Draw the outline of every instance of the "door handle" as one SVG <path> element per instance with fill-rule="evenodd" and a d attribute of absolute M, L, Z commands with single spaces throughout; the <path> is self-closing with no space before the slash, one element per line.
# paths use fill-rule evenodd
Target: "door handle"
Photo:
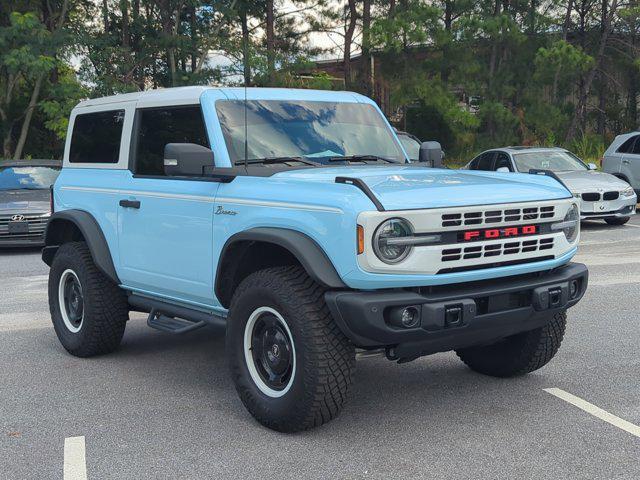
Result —
<path fill-rule="evenodd" d="M 131 200 L 123 199 L 119 201 L 119 205 L 122 207 L 126 208 L 130 208 L 139 209 L 141 204 L 142 203 L 138 200 Z"/>
<path fill-rule="evenodd" d="M 622 163 L 627 165 L 631 163 L 630 162 L 629 160 L 622 160 Z"/>

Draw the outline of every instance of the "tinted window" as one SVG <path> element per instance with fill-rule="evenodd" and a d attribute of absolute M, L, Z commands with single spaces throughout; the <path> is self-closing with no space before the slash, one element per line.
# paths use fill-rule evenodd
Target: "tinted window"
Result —
<path fill-rule="evenodd" d="M 331 157 L 373 155 L 404 163 L 406 158 L 395 141 L 392 131 L 382 116 L 372 105 L 348 102 L 256 100 L 246 102 L 226 100 L 215 103 L 231 162 L 240 165 L 244 159 L 245 138 L 247 143 L 248 159 L 260 159 L 276 157 L 302 157 L 321 164 L 331 164 Z"/>
<path fill-rule="evenodd" d="M 60 168 L 45 166 L 15 166 L 13 167 L 0 167 L 0 191 L 5 190 L 15 190 L 26 189 L 31 190 L 44 189 L 48 189 L 55 181 L 60 172 Z"/>
<path fill-rule="evenodd" d="M 137 134 L 134 161 L 135 167 L 134 173 L 145 175 L 164 175 L 164 148 L 167 143 L 192 143 L 210 148 L 201 111 L 199 106 L 188 106 L 153 109 L 142 109 L 137 111 Z"/>
<path fill-rule="evenodd" d="M 628 139 L 618 148 L 617 152 L 620 153 L 636 153 L 638 152 L 634 152 L 634 143 L 636 143 L 636 147 L 640 146 L 640 142 L 636 142 L 637 137 L 639 136 L 633 136 Z"/>
<path fill-rule="evenodd" d="M 487 171 L 492 170 L 492 161 L 494 156 L 494 152 L 488 152 L 484 153 L 479 157 L 475 167 L 476 170 L 485 170 Z"/>
<path fill-rule="evenodd" d="M 513 170 L 511 166 L 511 163 L 507 154 L 503 153 L 498 153 L 496 159 L 493 169 L 493 170 L 497 170 L 499 168 L 508 168 L 510 172 L 511 171 Z"/>
<path fill-rule="evenodd" d="M 634 145 L 632 153 L 635 154 L 640 154 L 640 137 L 636 137 L 636 141 Z"/>
<path fill-rule="evenodd" d="M 125 114 L 125 110 L 113 110 L 77 115 L 75 119 L 72 136 L 69 157 L 70 163 L 117 163 L 119 158 L 120 145 Z"/>

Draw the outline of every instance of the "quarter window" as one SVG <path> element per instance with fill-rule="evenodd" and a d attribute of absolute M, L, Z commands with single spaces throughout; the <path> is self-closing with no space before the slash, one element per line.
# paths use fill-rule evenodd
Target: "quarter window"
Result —
<path fill-rule="evenodd" d="M 478 160 L 476 164 L 476 169 L 479 170 L 488 171 L 492 170 L 492 166 L 494 154 L 494 152 L 486 152 L 481 155 Z"/>
<path fill-rule="evenodd" d="M 636 139 L 640 136 L 633 136 L 628 139 L 618 148 L 617 153 L 640 153 L 640 142 L 636 142 Z M 633 147 L 635 142 L 635 148 Z"/>
<path fill-rule="evenodd" d="M 75 118 L 70 147 L 69 158 L 69 163 L 118 163 L 120 146 L 125 113 L 125 110 L 111 110 L 77 115 Z"/>
<path fill-rule="evenodd" d="M 193 143 L 210 148 L 200 107 L 199 105 L 189 106 L 146 109 L 138 109 L 136 119 L 137 133 L 135 137 L 134 156 L 134 173 L 142 175 L 164 175 L 164 166 L 163 162 L 165 145 L 171 143 Z"/>

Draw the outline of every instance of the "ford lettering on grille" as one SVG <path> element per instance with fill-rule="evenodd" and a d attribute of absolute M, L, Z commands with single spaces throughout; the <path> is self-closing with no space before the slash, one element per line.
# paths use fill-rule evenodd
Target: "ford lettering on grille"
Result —
<path fill-rule="evenodd" d="M 539 232 L 539 229 L 537 225 L 526 225 L 522 226 L 516 226 L 500 228 L 482 229 L 465 231 L 458 234 L 458 242 L 466 242 L 490 240 L 496 239 L 518 237 L 522 236 L 533 235 Z"/>

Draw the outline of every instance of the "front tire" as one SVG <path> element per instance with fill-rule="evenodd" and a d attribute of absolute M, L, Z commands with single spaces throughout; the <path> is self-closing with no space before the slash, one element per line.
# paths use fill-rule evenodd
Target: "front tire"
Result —
<path fill-rule="evenodd" d="M 128 305 L 125 293 L 96 267 L 86 242 L 73 242 L 64 244 L 59 248 L 53 260 L 49 275 L 48 291 L 50 311 L 55 332 L 63 347 L 74 356 L 87 357 L 111 352 L 118 347 L 123 336 L 128 316 Z"/>
<path fill-rule="evenodd" d="M 335 323 L 324 301 L 324 290 L 310 278 L 302 268 L 295 266 L 270 268 L 253 273 L 242 282 L 233 296 L 227 325 L 226 352 L 236 390 L 248 411 L 264 426 L 282 432 L 295 432 L 318 426 L 337 416 L 346 400 L 355 367 L 355 349 Z"/>
<path fill-rule="evenodd" d="M 616 225 L 618 226 L 626 224 L 630 219 L 630 217 L 626 216 L 628 217 L 619 217 L 605 218 L 605 222 L 610 225 Z"/>
<path fill-rule="evenodd" d="M 467 366 L 476 372 L 495 377 L 510 377 L 523 375 L 534 371 L 544 366 L 555 356 L 562 342 L 566 326 L 566 312 L 555 313 L 549 322 L 542 327 L 505 338 L 491 345 L 471 347 L 457 350 L 456 353 Z"/>

